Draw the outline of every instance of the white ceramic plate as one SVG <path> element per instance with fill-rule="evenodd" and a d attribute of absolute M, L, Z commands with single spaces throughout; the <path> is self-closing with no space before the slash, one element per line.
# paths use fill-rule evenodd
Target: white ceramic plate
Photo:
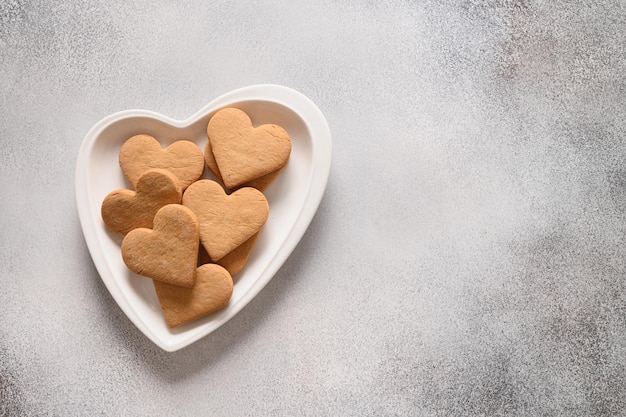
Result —
<path fill-rule="evenodd" d="M 75 184 L 78 211 L 86 242 L 96 267 L 104 283 L 120 307 L 135 325 L 152 341 L 166 351 L 176 351 L 207 335 L 225 323 L 249 303 L 269 281 L 289 256 L 307 229 L 318 207 L 325 189 L 330 169 L 331 155 L 331 136 L 326 120 L 315 104 L 302 94 L 286 87 L 274 85 L 255 85 L 230 92 L 214 100 L 188 119 L 180 121 L 147 110 L 129 110 L 113 114 L 98 122 L 87 134 L 82 143 L 77 160 Z M 123 263 L 120 250 L 121 237 L 110 233 L 104 226 L 100 213 L 101 204 L 106 195 L 115 189 L 130 188 L 119 167 L 118 153 L 123 141 L 136 134 L 147 133 L 158 139 L 164 147 L 179 139 L 192 140 L 203 150 L 207 140 L 206 127 L 214 111 L 227 106 L 240 108 L 248 113 L 255 125 L 270 123 L 278 124 L 287 130 L 292 140 L 292 152 L 287 167 L 265 192 L 270 208 L 270 214 L 246 266 L 234 279 L 235 284 L 232 297 L 227 308 L 171 331 L 166 325 L 151 280 L 131 273 Z M 204 178 L 213 178 L 207 168 Z"/>

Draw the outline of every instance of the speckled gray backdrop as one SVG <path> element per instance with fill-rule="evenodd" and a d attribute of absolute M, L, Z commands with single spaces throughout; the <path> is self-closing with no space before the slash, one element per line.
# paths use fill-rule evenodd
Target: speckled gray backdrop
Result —
<path fill-rule="evenodd" d="M 618 1 L 475 0 L 471 1 L 180 1 L 49 1 L 1 0 L 0 15 L 0 416 L 55 416 L 117 415 L 134 416 L 480 416 L 626 416 L 626 77 L 626 2 Z M 75 207 L 73 181 L 76 154 L 86 130 L 107 114 L 130 108 L 145 108 L 183 119 L 223 92 L 255 83 L 278 83 L 297 89 L 317 103 L 329 121 L 334 140 L 332 169 L 327 191 L 313 223 L 292 256 L 259 296 L 227 325 L 188 348 L 172 354 L 159 350 L 130 323 L 102 285 L 83 240 Z"/>

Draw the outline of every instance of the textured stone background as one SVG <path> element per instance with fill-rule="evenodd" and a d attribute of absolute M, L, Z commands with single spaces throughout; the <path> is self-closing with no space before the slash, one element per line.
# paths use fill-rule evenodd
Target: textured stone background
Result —
<path fill-rule="evenodd" d="M 162 415 L 461 416 L 495 415 L 530 416 L 626 415 L 626 2 L 618 1 L 473 0 L 469 1 L 185 1 L 93 0 L 60 2 L 4 0 L 0 1 L 0 416 Z M 74 163 L 83 136 L 102 116 L 129 108 L 145 108 L 183 119 L 223 92 L 255 83 L 278 83 L 297 89 L 317 103 L 329 121 L 334 141 L 332 169 L 327 191 L 311 227 L 286 264 L 253 302 L 221 329 L 178 353 L 164 353 L 143 336 L 121 312 L 98 277 L 83 239 L 74 202 Z"/>

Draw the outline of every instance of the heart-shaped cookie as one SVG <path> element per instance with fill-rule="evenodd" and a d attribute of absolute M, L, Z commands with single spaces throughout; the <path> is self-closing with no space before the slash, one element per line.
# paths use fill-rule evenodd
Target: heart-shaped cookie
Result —
<path fill-rule="evenodd" d="M 253 188 L 247 187 L 241 188 L 229 195 L 224 190 L 220 184 L 211 180 L 201 180 L 195 182 L 184 192 L 182 200 L 183 205 L 189 207 L 196 215 L 200 224 L 200 240 L 213 262 L 218 261 L 260 231 L 269 216 L 269 205 L 263 193 Z"/>
<path fill-rule="evenodd" d="M 288 133 L 280 126 L 273 124 L 265 124 L 255 128 L 249 117 L 244 111 L 234 108 L 224 108 L 213 115 L 207 126 L 207 133 L 212 151 L 224 183 L 227 188 L 231 189 L 278 170 L 285 166 L 289 158 L 291 150 L 291 141 Z"/>
<path fill-rule="evenodd" d="M 279 169 L 262 176 L 242 185 L 242 186 L 255 188 L 263 192 L 276 178 L 284 168 L 284 166 Z M 224 181 L 222 177 L 212 152 L 211 146 L 211 142 L 207 141 L 204 152 L 205 161 L 210 171 L 223 183 Z"/>
<path fill-rule="evenodd" d="M 145 172 L 138 178 L 135 191 L 124 189 L 116 190 L 108 194 L 103 201 L 101 208 L 102 219 L 109 230 L 124 235 L 136 228 L 152 228 L 154 216 L 160 208 L 168 204 L 180 204 L 182 196 L 182 190 L 178 180 L 170 171 L 159 169 L 152 169 Z"/>
<path fill-rule="evenodd" d="M 129 269 L 139 275 L 147 277 L 166 283 L 189 288 L 194 285 L 195 279 L 199 238 L 199 227 L 198 220 L 194 213 L 188 208 L 179 204 L 170 204 L 161 208 L 154 217 L 154 229 L 141 228 L 135 229 L 129 232 L 122 241 L 121 250 L 122 258 Z"/>
<path fill-rule="evenodd" d="M 226 269 L 216 264 L 206 264 L 197 268 L 195 285 L 191 288 L 185 288 L 156 281 L 153 281 L 157 296 L 159 300 L 167 326 L 173 328 L 183 325 L 221 309 L 228 304 L 233 292 L 233 279 Z"/>
<path fill-rule="evenodd" d="M 122 171 L 131 184 L 135 187 L 139 176 L 147 170 L 156 168 L 169 170 L 177 177 L 183 190 L 187 188 L 190 184 L 200 178 L 204 171 L 204 157 L 201 150 L 195 143 L 185 140 L 178 140 L 164 149 L 154 137 L 144 134 L 140 134 L 127 139 L 121 147 L 119 155 L 119 163 Z"/>

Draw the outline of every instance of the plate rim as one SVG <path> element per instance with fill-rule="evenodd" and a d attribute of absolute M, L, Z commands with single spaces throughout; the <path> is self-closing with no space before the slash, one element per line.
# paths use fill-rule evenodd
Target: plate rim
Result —
<path fill-rule="evenodd" d="M 107 115 L 92 126 L 82 140 L 77 157 L 75 172 L 75 196 L 81 229 L 91 257 L 102 281 L 117 304 L 136 327 L 154 343 L 165 351 L 174 352 L 195 342 L 216 330 L 240 312 L 269 282 L 291 254 L 308 228 L 322 200 L 330 173 L 332 154 L 332 139 L 328 122 L 316 104 L 303 94 L 291 88 L 275 84 L 256 84 L 236 89 L 220 95 L 203 106 L 189 117 L 179 120 L 154 111 L 143 109 L 127 109 Z M 188 338 L 176 339 L 171 343 L 162 340 L 141 318 L 134 310 L 115 281 L 115 276 L 98 241 L 96 220 L 91 203 L 88 184 L 89 156 L 101 133 L 109 126 L 124 119 L 138 117 L 149 117 L 177 128 L 186 128 L 217 109 L 228 105 L 251 100 L 273 102 L 287 107 L 299 116 L 309 130 L 312 144 L 312 168 L 309 180 L 307 193 L 299 213 L 289 232 L 277 251 L 249 288 L 238 301 L 241 307 L 222 317 L 212 326 L 204 331 L 192 333 Z"/>

